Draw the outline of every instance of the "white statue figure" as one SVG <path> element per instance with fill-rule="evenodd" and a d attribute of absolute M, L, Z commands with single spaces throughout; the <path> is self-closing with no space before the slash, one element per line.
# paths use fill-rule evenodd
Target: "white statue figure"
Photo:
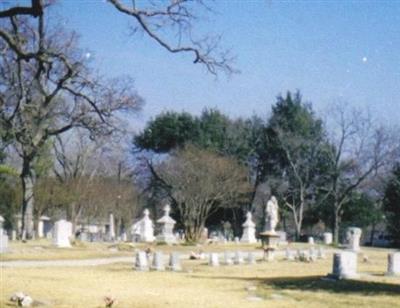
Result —
<path fill-rule="evenodd" d="M 277 200 L 273 195 L 267 203 L 266 209 L 265 214 L 266 212 L 265 227 L 265 231 L 275 233 L 275 229 L 278 222 L 279 222 L 278 211 L 279 206 Z"/>

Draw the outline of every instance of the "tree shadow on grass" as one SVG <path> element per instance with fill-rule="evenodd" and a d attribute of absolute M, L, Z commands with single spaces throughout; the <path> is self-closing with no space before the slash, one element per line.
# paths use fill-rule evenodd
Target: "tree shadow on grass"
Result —
<path fill-rule="evenodd" d="M 313 292 L 320 291 L 335 293 L 351 294 L 370 295 L 395 295 L 400 296 L 400 284 L 393 284 L 382 282 L 378 282 L 359 280 L 338 280 L 326 279 L 326 276 L 312 276 L 290 277 L 259 278 L 255 278 L 222 276 L 213 277 L 213 279 L 236 280 L 240 280 L 259 283 L 264 286 L 267 287 L 282 291 L 286 290 L 307 291 Z M 191 277 L 203 278 L 203 276 L 193 276 Z M 206 279 L 210 279 L 209 275 Z"/>
<path fill-rule="evenodd" d="M 304 277 L 284 277 L 264 279 L 263 284 L 274 288 L 275 289 L 285 290 L 314 291 L 321 291 L 337 293 L 357 293 L 363 295 L 396 295 L 400 296 L 400 285 L 392 284 L 388 283 L 359 280 L 337 280 L 324 279 L 327 277 L 321 276 L 308 276 Z"/>

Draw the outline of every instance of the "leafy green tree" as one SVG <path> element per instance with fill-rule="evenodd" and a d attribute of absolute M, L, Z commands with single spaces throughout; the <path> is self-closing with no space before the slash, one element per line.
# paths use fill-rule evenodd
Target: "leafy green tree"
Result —
<path fill-rule="evenodd" d="M 182 147 L 188 142 L 194 142 L 198 140 L 200 132 L 199 121 L 190 114 L 185 112 L 180 113 L 174 112 L 167 112 L 161 114 L 149 122 L 143 132 L 134 138 L 134 145 L 140 149 L 147 150 L 151 150 L 157 153 L 165 153 L 170 151 L 173 149 Z"/>
<path fill-rule="evenodd" d="M 159 115 L 148 123 L 144 130 L 134 138 L 134 143 L 138 150 L 150 150 L 156 153 L 167 153 L 172 150 L 181 148 L 188 144 L 192 144 L 200 148 L 215 151 L 223 155 L 233 156 L 243 161 L 247 160 L 252 150 L 250 137 L 252 129 L 252 121 L 239 119 L 235 120 L 230 119 L 219 111 L 215 109 L 205 109 L 199 117 L 193 116 L 185 112 L 180 113 L 171 111 Z"/>
<path fill-rule="evenodd" d="M 392 175 L 386 187 L 385 194 L 383 202 L 383 208 L 386 219 L 387 225 L 387 230 L 393 239 L 393 243 L 396 247 L 400 247 L 400 184 L 400 164 L 395 166 L 392 172 Z"/>
<path fill-rule="evenodd" d="M 303 103 L 300 92 L 293 93 L 288 92 L 286 97 L 278 96 L 277 102 L 272 108 L 272 115 L 268 122 L 266 129 L 268 135 L 269 141 L 265 150 L 270 156 L 264 161 L 265 165 L 266 177 L 275 178 L 275 181 L 270 181 L 273 185 L 272 192 L 278 195 L 283 203 L 289 210 L 292 214 L 297 238 L 301 235 L 305 214 L 312 204 L 316 202 L 316 195 L 319 183 L 319 175 L 324 166 L 324 160 L 325 132 L 321 120 L 317 118 L 312 109 L 310 104 Z"/>

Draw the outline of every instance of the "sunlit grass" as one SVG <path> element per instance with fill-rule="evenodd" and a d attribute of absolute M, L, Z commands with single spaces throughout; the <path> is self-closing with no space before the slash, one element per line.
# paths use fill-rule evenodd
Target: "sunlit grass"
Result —
<path fill-rule="evenodd" d="M 256 265 L 222 266 L 215 268 L 207 266 L 205 261 L 183 261 L 184 271 L 180 273 L 166 272 L 135 272 L 130 263 L 84 268 L 5 268 L 1 270 L 1 290 L 0 307 L 6 307 L 8 297 L 14 292 L 20 290 L 45 303 L 52 307 L 104 307 L 103 297 L 107 295 L 115 296 L 119 302 L 118 307 L 308 307 L 400 307 L 400 278 L 385 277 L 388 250 L 363 248 L 364 253 L 368 256 L 368 262 L 364 263 L 362 253 L 359 259 L 359 272 L 364 273 L 358 281 L 327 281 L 323 279 L 332 269 L 332 254 L 328 252 L 327 259 L 312 263 L 288 262 L 279 257 L 272 263 L 260 262 Z M 178 248 L 184 250 L 188 247 L 176 247 L 160 246 L 159 248 L 176 250 Z M 218 245 L 209 249 L 217 252 Z M 259 301 L 250 300 L 258 297 L 262 299 Z"/>

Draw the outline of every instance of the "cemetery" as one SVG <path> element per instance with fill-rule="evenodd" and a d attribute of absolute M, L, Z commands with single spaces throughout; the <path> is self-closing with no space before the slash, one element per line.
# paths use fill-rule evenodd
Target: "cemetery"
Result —
<path fill-rule="evenodd" d="M 186 307 L 220 307 L 228 302 L 231 307 L 264 307 L 268 305 L 275 307 L 318 307 L 322 305 L 329 307 L 340 307 L 344 305 L 395 307 L 400 301 L 400 253 L 393 250 L 360 246 L 361 229 L 350 227 L 346 232 L 346 242 L 338 246 L 326 245 L 327 232 L 306 243 L 271 240 L 269 236 L 277 233 L 279 205 L 272 196 L 272 206 L 267 206 L 263 232 L 257 235 L 252 215 L 248 213 L 244 222 L 242 241 L 222 239 L 211 241 L 207 239 L 196 245 L 185 245 L 184 240 L 174 233 L 175 221 L 171 218 L 169 205 L 164 206 L 164 215 L 155 221 L 161 225 L 158 235 L 154 234 L 154 223 L 147 209 L 143 211 L 142 218 L 132 226 L 132 239 L 123 241 L 115 230 L 107 229 L 112 236 L 105 235 L 102 241 L 74 241 L 71 232 L 71 223 L 59 219 L 52 228 L 52 239 L 43 238 L 25 243 L 10 240 L 2 229 L 1 253 L 2 289 L 1 306 L 16 304 L 23 306 L 39 305 L 45 307 L 100 307 L 109 305 L 119 307 L 154 307 L 163 306 Z M 257 240 L 262 234 L 267 234 L 267 240 Z"/>
<path fill-rule="evenodd" d="M 400 135 L 399 118 L 400 51 L 399 29 L 400 1 L 366 1 L 164 0 L 13 0 L 0 2 L 0 307 L 77 308 L 159 308 L 285 308 L 400 307 Z"/>

